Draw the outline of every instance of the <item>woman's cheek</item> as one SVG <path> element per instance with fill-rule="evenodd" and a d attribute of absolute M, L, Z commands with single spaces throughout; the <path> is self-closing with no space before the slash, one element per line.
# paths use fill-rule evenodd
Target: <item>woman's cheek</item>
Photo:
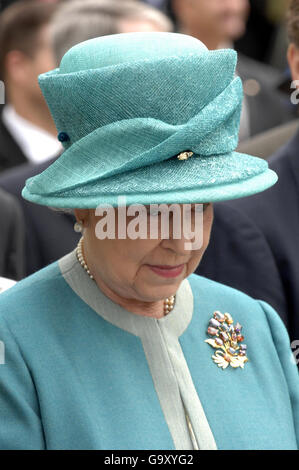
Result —
<path fill-rule="evenodd" d="M 187 268 L 187 277 L 193 273 L 197 267 L 201 260 L 204 252 L 204 250 L 200 249 L 202 250 L 198 250 L 194 251 L 190 260 L 188 263 Z"/>

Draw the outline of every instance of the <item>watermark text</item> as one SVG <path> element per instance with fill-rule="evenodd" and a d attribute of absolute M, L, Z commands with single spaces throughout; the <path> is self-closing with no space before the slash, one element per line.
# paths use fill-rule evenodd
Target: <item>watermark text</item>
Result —
<path fill-rule="evenodd" d="M 184 247 L 186 251 L 199 250 L 203 244 L 203 220 L 204 204 L 152 204 L 148 206 L 137 204 L 126 206 L 126 197 L 119 197 L 117 209 L 111 205 L 101 205 L 96 208 L 95 215 L 100 218 L 95 227 L 96 237 L 101 240 L 108 239 L 129 239 L 134 240 L 138 239 L 147 240 L 171 239 L 176 240 L 184 240 Z"/>

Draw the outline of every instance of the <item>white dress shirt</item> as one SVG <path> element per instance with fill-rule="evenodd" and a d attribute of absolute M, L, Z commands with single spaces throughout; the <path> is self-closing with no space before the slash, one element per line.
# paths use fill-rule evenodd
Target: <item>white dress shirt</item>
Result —
<path fill-rule="evenodd" d="M 17 283 L 16 282 L 16 281 L 9 279 L 1 277 L 0 278 L 0 293 L 1 293 L 10 288 Z"/>
<path fill-rule="evenodd" d="M 17 113 L 12 105 L 6 105 L 3 110 L 2 118 L 5 125 L 21 149 L 28 160 L 32 163 L 42 163 L 58 155 L 62 150 L 62 146 L 60 142 L 48 132 L 25 119 L 18 114 Z"/>

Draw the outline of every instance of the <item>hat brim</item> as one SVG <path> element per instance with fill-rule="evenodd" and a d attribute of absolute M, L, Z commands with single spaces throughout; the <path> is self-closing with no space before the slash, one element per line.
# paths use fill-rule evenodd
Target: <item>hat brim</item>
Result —
<path fill-rule="evenodd" d="M 203 157 L 195 155 L 186 161 L 179 161 L 176 157 L 145 167 L 85 184 L 81 186 L 72 187 L 72 175 L 65 174 L 66 187 L 63 191 L 51 192 L 49 184 L 47 193 L 41 191 L 37 194 L 30 191 L 30 182 L 33 178 L 28 180 L 22 194 L 25 199 L 43 205 L 60 208 L 95 208 L 102 205 L 118 206 L 120 196 L 125 197 L 126 205 L 137 204 L 148 205 L 152 204 L 193 203 L 204 203 L 221 201 L 240 198 L 261 192 L 275 184 L 278 178 L 275 172 L 269 169 L 267 162 L 259 158 L 235 152 L 229 154 Z M 71 188 L 67 190 L 68 180 Z"/>

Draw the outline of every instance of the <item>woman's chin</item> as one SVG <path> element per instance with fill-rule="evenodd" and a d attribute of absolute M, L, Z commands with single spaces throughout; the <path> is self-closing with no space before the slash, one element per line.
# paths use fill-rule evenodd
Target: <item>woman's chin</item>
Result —
<path fill-rule="evenodd" d="M 147 284 L 147 288 L 145 289 L 143 284 L 137 296 L 143 301 L 146 302 L 156 302 L 162 300 L 164 300 L 170 296 L 175 295 L 183 279 L 169 281 L 162 284 Z"/>

